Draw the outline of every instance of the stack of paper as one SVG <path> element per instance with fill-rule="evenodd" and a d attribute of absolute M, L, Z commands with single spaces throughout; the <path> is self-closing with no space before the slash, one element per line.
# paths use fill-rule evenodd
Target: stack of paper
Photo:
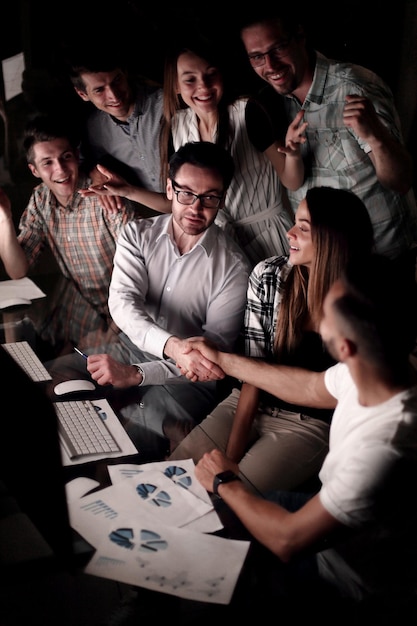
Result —
<path fill-rule="evenodd" d="M 206 534 L 221 529 L 222 525 L 206 491 L 195 478 L 193 461 L 189 459 L 177 462 L 168 461 L 139 465 L 121 465 L 108 467 L 113 485 L 83 497 L 71 496 L 75 485 L 69 484 L 68 495 L 71 525 L 97 550 L 84 571 L 87 573 L 193 600 L 223 604 L 229 604 L 249 547 L 249 542 L 226 539 Z"/>

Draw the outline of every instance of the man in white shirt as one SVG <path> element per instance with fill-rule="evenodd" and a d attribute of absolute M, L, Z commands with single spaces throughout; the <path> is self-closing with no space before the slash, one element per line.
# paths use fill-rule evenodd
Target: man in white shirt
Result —
<path fill-rule="evenodd" d="M 209 142 L 194 142 L 183 145 L 170 159 L 166 193 L 172 204 L 172 213 L 141 220 L 121 231 L 114 259 L 114 268 L 109 291 L 109 310 L 114 321 L 123 333 L 122 337 L 130 350 L 129 362 L 116 360 L 109 354 L 92 354 L 88 357 L 87 368 L 93 379 L 100 385 L 112 385 L 117 388 L 143 386 L 142 400 L 138 405 L 135 419 L 162 435 L 166 435 L 166 420 L 181 421 L 186 432 L 206 415 L 218 401 L 216 381 L 209 380 L 209 372 L 202 363 L 199 352 L 182 355 L 186 339 L 197 334 L 211 341 L 227 352 L 235 349 L 242 325 L 245 305 L 249 266 L 238 245 L 213 223 L 222 205 L 233 174 L 233 158 L 223 148 Z M 179 371 L 178 362 L 184 370 L 196 371 L 201 381 L 193 384 Z"/>

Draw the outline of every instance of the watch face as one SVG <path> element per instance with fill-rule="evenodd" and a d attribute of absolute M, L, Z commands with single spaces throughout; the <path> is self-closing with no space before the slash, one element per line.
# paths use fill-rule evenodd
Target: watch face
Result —
<path fill-rule="evenodd" d="M 228 481 L 233 480 L 237 477 L 234 472 L 230 470 L 225 470 L 227 471 L 222 472 L 217 475 L 217 477 L 219 480 L 219 482 L 230 482 Z"/>
<path fill-rule="evenodd" d="M 213 486 L 213 491 L 216 495 L 220 495 L 218 493 L 218 488 L 220 484 L 230 482 L 234 480 L 238 480 L 240 478 L 231 470 L 227 470 L 218 474 L 214 477 Z"/>

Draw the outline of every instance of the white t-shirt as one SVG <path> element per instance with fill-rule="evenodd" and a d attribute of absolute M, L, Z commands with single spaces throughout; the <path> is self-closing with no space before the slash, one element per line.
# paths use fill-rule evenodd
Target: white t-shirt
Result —
<path fill-rule="evenodd" d="M 319 567 L 324 577 L 332 580 L 356 597 L 389 589 L 391 593 L 403 590 L 409 582 L 415 590 L 417 578 L 417 499 L 416 495 L 417 473 L 417 387 L 397 394 L 386 402 L 372 407 L 361 406 L 358 401 L 357 390 L 346 365 L 340 363 L 326 371 L 325 382 L 329 392 L 338 400 L 330 430 L 329 451 L 320 473 L 321 483 L 320 500 L 328 512 L 352 531 L 330 549 L 318 554 Z"/>

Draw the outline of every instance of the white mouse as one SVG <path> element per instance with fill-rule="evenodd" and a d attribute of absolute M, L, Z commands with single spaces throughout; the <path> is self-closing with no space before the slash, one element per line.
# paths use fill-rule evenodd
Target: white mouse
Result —
<path fill-rule="evenodd" d="M 12 297 L 4 300 L 0 300 L 0 309 L 8 308 L 10 307 L 26 305 L 27 306 L 31 304 L 31 300 L 26 298 L 20 297 Z"/>
<path fill-rule="evenodd" d="M 61 395 L 78 392 L 83 392 L 88 391 L 95 390 L 95 385 L 90 381 L 82 379 L 76 380 L 70 380 L 62 382 L 56 385 L 53 392 L 57 395 Z"/>

